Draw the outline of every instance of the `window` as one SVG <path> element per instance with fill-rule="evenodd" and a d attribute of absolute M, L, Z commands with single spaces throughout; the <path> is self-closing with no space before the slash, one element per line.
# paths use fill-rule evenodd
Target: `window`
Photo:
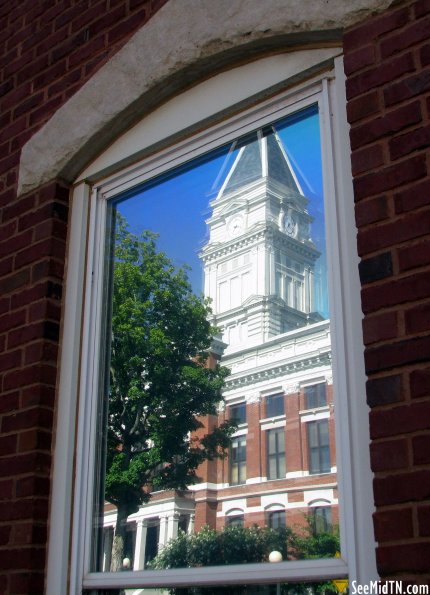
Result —
<path fill-rule="evenodd" d="M 238 424 L 242 424 L 246 423 L 246 403 L 238 403 L 240 404 L 231 405 L 230 408 L 230 419 L 231 419 L 235 420 Z"/>
<path fill-rule="evenodd" d="M 285 428 L 278 428 L 280 429 L 266 430 L 267 442 L 267 475 L 268 479 L 277 479 L 284 478 L 286 473 L 285 450 Z"/>
<path fill-rule="evenodd" d="M 326 385 L 325 383 L 321 383 L 310 386 L 304 386 L 305 405 L 306 409 L 311 409 L 325 406 L 327 404 Z"/>
<path fill-rule="evenodd" d="M 269 511 L 267 514 L 267 524 L 269 528 L 273 529 L 277 529 L 282 528 L 286 526 L 286 519 L 285 510 L 278 510 L 276 511 Z"/>
<path fill-rule="evenodd" d="M 332 531 L 332 514 L 331 507 L 327 506 L 317 506 L 312 508 L 312 522 L 313 530 L 314 534 L 326 533 Z"/>
<path fill-rule="evenodd" d="M 226 525 L 227 527 L 238 526 L 242 527 L 244 524 L 244 514 L 242 513 L 234 513 L 226 517 Z"/>
<path fill-rule="evenodd" d="M 246 438 L 244 437 L 233 438 L 230 449 L 230 484 L 234 485 L 239 484 L 244 484 L 246 481 Z"/>
<path fill-rule="evenodd" d="M 349 179 L 342 160 L 347 153 L 346 132 L 333 117 L 343 117 L 342 83 L 338 88 L 330 71 L 275 96 L 271 91 L 269 100 L 240 112 L 208 129 L 205 122 L 195 136 L 179 135 L 179 141 L 167 140 L 168 149 L 153 152 L 146 158 L 112 175 L 109 169 L 84 173 L 74 192 L 65 330 L 73 339 L 62 354 L 61 402 L 79 405 L 78 444 L 59 451 L 71 467 L 74 454 L 77 459 L 71 558 L 66 565 L 50 563 L 50 569 L 66 575 L 71 568 L 71 592 L 175 586 L 185 583 L 172 571 L 103 574 L 101 559 L 103 525 L 107 522 L 103 503 L 106 423 L 107 416 L 147 415 L 147 405 L 135 406 L 136 391 L 154 392 L 157 387 L 144 366 L 127 393 L 128 407 L 108 407 L 104 397 L 112 390 L 109 361 L 112 356 L 110 340 L 115 341 L 110 315 L 114 269 L 119 259 L 113 238 L 122 214 L 135 227 L 140 219 L 167 225 L 167 240 L 175 245 L 161 248 L 182 263 L 176 239 L 189 240 L 199 227 L 198 243 L 191 243 L 196 265 L 205 267 L 204 294 L 212 299 L 212 323 L 222 331 L 246 323 L 246 345 L 228 343 L 224 335 L 212 339 L 216 355 L 231 363 L 231 374 L 226 380 L 227 403 L 247 395 L 248 425 L 255 420 L 250 413 L 273 418 L 285 414 L 283 393 L 263 396 L 282 387 L 303 384 L 309 366 L 331 367 L 333 344 L 335 393 L 348 396 L 338 401 L 335 409 L 343 421 L 338 430 L 342 440 L 343 474 L 339 480 L 344 512 L 352 518 L 353 504 L 365 518 L 367 508 L 350 488 L 367 468 L 355 461 L 363 450 L 349 446 L 360 444 L 360 437 L 348 425 L 349 409 L 364 420 L 359 406 L 361 346 L 355 341 L 358 333 L 342 331 L 342 320 L 349 320 L 352 330 L 359 326 L 359 312 L 354 297 L 357 286 L 350 239 L 351 203 Z M 356 576 L 357 569 L 372 566 L 355 563 L 365 550 L 349 545 L 348 540 L 365 542 L 364 523 L 346 535 L 341 523 L 341 548 L 347 555 L 337 560 L 288 562 L 272 565 L 261 563 L 256 571 L 226 566 L 222 574 L 209 568 L 181 568 L 189 585 L 238 583 L 237 577 L 249 584 L 325 577 Z M 226 497 L 244 501 L 244 516 L 261 504 L 261 497 L 247 492 L 260 488 L 265 461 L 260 459 L 265 445 L 250 442 L 263 432 L 233 437 L 229 459 L 220 463 L 221 472 L 208 472 L 202 484 L 190 485 L 191 490 L 225 491 Z M 313 151 L 320 154 L 324 193 L 306 198 L 301 189 L 306 183 L 306 169 L 294 167 L 287 148 L 294 125 L 313 124 Z M 226 271 L 233 271 L 233 259 L 251 248 L 245 235 L 255 233 L 246 286 L 246 306 L 228 309 L 232 299 L 230 284 L 224 298 L 217 279 L 218 264 L 226 263 Z M 175 484 L 177 469 L 166 463 L 160 468 L 154 463 L 158 450 L 162 461 L 185 462 L 185 450 L 172 459 L 164 455 L 162 443 L 144 438 L 135 442 L 131 451 L 155 465 L 149 480 Z M 178 494 L 178 500 L 167 515 L 157 510 L 164 524 L 146 534 L 147 556 L 155 554 L 155 545 L 173 538 L 178 527 L 178 510 L 193 514 L 187 494 Z M 151 420 L 173 439 L 185 429 L 174 403 L 178 391 L 157 391 L 160 402 L 151 414 Z M 328 458 L 327 420 L 307 421 L 311 468 L 325 469 Z M 276 212 L 256 206 L 254 213 L 236 213 L 246 203 L 245 186 L 256 190 L 259 184 L 273 184 L 258 195 L 258 201 L 277 191 L 287 176 L 290 187 L 281 210 L 279 200 L 269 202 Z M 283 420 L 274 420 L 267 430 L 267 456 L 276 476 L 285 473 L 285 430 L 275 426 Z M 185 179 L 198 163 L 213 168 L 215 187 L 200 184 L 205 203 L 193 196 L 204 176 L 189 182 L 178 192 L 178 178 Z M 196 435 L 203 435 L 215 418 L 226 414 L 212 405 L 201 411 L 202 427 L 195 427 Z M 174 363 L 175 352 L 187 336 L 180 331 L 167 348 L 159 342 L 157 354 Z M 205 513 L 214 522 L 224 523 L 223 503 L 209 501 Z M 190 349 L 189 365 L 177 388 L 192 395 L 188 389 L 197 352 Z M 127 522 L 137 523 L 135 550 L 142 544 L 141 508 L 128 514 Z M 68 536 L 71 513 L 57 516 L 52 530 Z M 331 288 L 333 309 L 340 318 L 330 338 L 327 287 Z M 303 262 L 303 273 L 285 267 L 274 259 L 275 249 L 285 255 L 285 262 Z M 309 354 L 309 331 L 324 345 L 313 360 Z M 147 331 L 146 327 L 125 316 L 122 321 L 138 335 Z M 159 388 L 163 385 L 172 368 L 157 367 Z M 134 352 L 117 369 L 121 373 L 142 354 Z M 302 467 L 291 467 L 294 483 L 304 476 Z M 85 288 L 84 318 L 79 317 L 81 288 Z M 114 454 L 124 460 L 124 445 L 117 441 Z M 177 317 L 176 331 L 186 325 L 189 316 Z M 161 292 L 158 298 L 168 306 L 176 303 Z M 161 323 L 153 338 L 161 341 L 165 329 Z M 201 293 L 202 277 L 190 281 Z M 266 223 L 275 234 L 259 234 Z M 60 425 L 70 423 L 69 415 L 60 416 Z M 279 245 L 257 244 L 275 238 Z M 95 180 L 91 195 L 86 178 Z M 283 279 L 276 296 L 276 277 Z M 168 401 L 169 410 L 161 408 L 161 399 Z M 309 147 L 302 143 L 302 153 L 310 155 Z M 238 289 L 233 300 L 244 300 Z M 72 498 L 64 496 L 64 509 Z M 155 498 L 150 506 L 163 506 Z M 340 62 L 336 74 L 343 76 Z M 246 505 L 248 498 L 260 502 Z M 126 300 L 136 295 L 124 292 Z M 246 494 L 239 487 L 246 482 Z M 51 592 L 67 592 L 62 587 Z"/>
<path fill-rule="evenodd" d="M 284 397 L 283 393 L 278 395 L 271 395 L 266 398 L 266 418 L 279 416 L 284 414 Z"/>
<path fill-rule="evenodd" d="M 328 421 L 326 420 L 319 420 L 321 421 L 308 422 L 307 424 L 308 447 L 309 455 L 309 471 L 311 474 L 326 473 L 331 471 L 329 438 Z"/>

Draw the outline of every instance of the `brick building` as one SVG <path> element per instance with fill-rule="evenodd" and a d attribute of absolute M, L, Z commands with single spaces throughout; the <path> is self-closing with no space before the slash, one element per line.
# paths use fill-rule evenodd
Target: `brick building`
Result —
<path fill-rule="evenodd" d="M 2 277 L 0 303 L 0 499 L 0 591 L 9 594 L 66 592 L 68 570 L 73 464 L 63 464 L 58 454 L 69 436 L 63 425 L 64 401 L 60 397 L 69 369 L 59 370 L 59 355 L 69 347 L 65 302 L 74 302 L 79 327 L 82 299 L 71 277 L 71 261 L 80 251 L 68 232 L 80 214 L 77 200 L 70 201 L 70 189 L 93 160 L 109 146 L 118 149 L 114 141 L 139 121 L 149 121 L 153 111 L 189 90 L 198 90 L 216 75 L 270 56 L 293 55 L 307 48 L 318 51 L 323 62 L 334 58 L 323 53 L 335 49 L 343 53 L 350 145 L 357 241 L 351 236 L 348 241 L 361 260 L 360 267 L 363 349 L 354 355 L 357 367 L 364 365 L 368 382 L 359 387 L 359 400 L 369 405 L 368 425 L 352 429 L 370 435 L 371 443 L 360 454 L 373 474 L 373 507 L 367 506 L 368 517 L 373 516 L 374 539 L 360 546 L 375 556 L 378 574 L 384 578 L 400 578 L 420 584 L 429 582 L 430 533 L 429 408 L 429 207 L 428 156 L 430 46 L 428 40 L 430 3 L 426 1 L 355 0 L 349 3 L 329 2 L 300 3 L 272 1 L 264 10 L 253 0 L 193 4 L 186 0 L 149 1 L 118 0 L 37 2 L 9 0 L 0 7 L 1 47 L 0 270 Z M 171 126 L 162 139 L 154 135 L 153 153 L 181 140 L 181 127 Z M 350 522 L 360 529 L 366 515 L 361 509 Z M 303 82 L 297 71 L 285 77 L 291 85 Z M 127 167 L 134 162 L 119 152 L 115 161 Z M 221 111 L 202 120 L 219 123 L 226 114 Z M 59 506 L 58 485 L 70 488 Z M 100 171 L 115 171 L 111 163 L 100 164 Z M 81 592 L 81 585 L 72 584 L 69 592 Z M 229 114 L 244 107 L 239 100 Z M 143 148 L 136 159 L 152 153 Z M 84 180 L 96 185 L 96 176 Z M 313 64 L 306 76 L 316 72 Z"/>

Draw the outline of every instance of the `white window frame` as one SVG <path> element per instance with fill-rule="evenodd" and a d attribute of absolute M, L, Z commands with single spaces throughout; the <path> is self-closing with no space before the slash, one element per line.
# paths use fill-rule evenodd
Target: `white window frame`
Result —
<path fill-rule="evenodd" d="M 285 91 L 149 157 L 141 162 L 101 179 L 93 186 L 84 179 L 75 185 L 72 200 L 60 385 L 60 403 L 58 412 L 48 564 L 47 594 L 80 593 L 82 589 L 165 587 L 221 584 L 258 584 L 281 581 L 320 580 L 345 577 L 364 583 L 377 578 L 371 517 L 373 508 L 368 448 L 369 440 L 367 410 L 364 397 L 365 382 L 356 250 L 352 187 L 349 158 L 348 128 L 346 122 L 343 65 L 341 58 L 335 58 L 335 68 Z M 90 546 L 94 481 L 92 471 L 96 445 L 95 425 L 98 393 L 102 304 L 107 201 L 120 193 L 237 137 L 317 102 L 319 103 L 321 131 L 328 256 L 330 261 L 329 291 L 332 312 L 337 316 L 331 323 L 334 362 L 336 426 L 338 453 L 340 504 L 341 557 L 333 559 L 291 561 L 274 564 L 224 565 L 221 572 L 215 567 L 112 573 L 90 572 Z M 76 442 L 73 420 L 79 419 Z M 70 470 L 76 453 L 74 480 Z"/>

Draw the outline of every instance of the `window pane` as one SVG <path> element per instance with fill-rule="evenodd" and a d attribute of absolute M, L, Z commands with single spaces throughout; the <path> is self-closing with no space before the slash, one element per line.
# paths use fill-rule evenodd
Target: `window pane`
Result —
<path fill-rule="evenodd" d="M 109 204 L 109 271 L 105 284 L 106 323 L 101 349 L 104 353 L 100 436 L 96 483 L 99 487 L 94 517 L 93 570 L 114 571 L 230 563 L 209 553 L 220 550 L 220 540 L 229 539 L 224 528 L 230 524 L 244 562 L 266 562 L 275 542 L 285 557 L 305 557 L 305 552 L 294 551 L 294 545 L 313 531 L 306 521 L 308 493 L 314 491 L 337 508 L 336 473 L 327 480 L 328 489 L 309 480 L 308 473 L 330 472 L 330 435 L 332 424 L 302 418 L 298 386 L 308 386 L 308 406 L 318 407 L 331 401 L 331 392 L 325 383 L 312 384 L 314 378 L 332 377 L 324 215 L 318 109 L 313 106 L 155 178 Z M 297 530 L 278 532 L 290 511 L 299 524 Z M 252 559 L 240 548 L 253 540 L 260 545 Z M 332 541 L 330 547 L 317 555 L 332 556 L 340 547 Z M 268 519 L 265 511 L 273 505 L 286 507 Z M 237 505 L 244 511 L 242 515 L 227 515 Z M 207 548 L 198 548 L 199 539 L 206 540 Z M 186 552 L 198 552 L 192 560 Z"/>

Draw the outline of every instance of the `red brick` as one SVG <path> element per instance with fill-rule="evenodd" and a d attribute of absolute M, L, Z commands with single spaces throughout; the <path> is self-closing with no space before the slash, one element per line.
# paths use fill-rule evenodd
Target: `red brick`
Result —
<path fill-rule="evenodd" d="M 0 436 L 0 450 L 1 456 L 9 455 L 15 453 L 17 449 L 17 435 L 8 435 L 4 436 Z M 10 497 L 9 495 L 5 495 L 3 490 L 4 486 L 4 482 L 0 482 L 0 500 L 2 497 Z"/>
<path fill-rule="evenodd" d="M 65 57 L 69 54 L 75 49 L 85 44 L 86 40 L 86 33 L 83 31 L 81 31 L 71 37 L 66 37 L 64 41 L 59 45 L 54 48 L 51 53 L 51 59 L 53 63 Z"/>
<path fill-rule="evenodd" d="M 50 362 L 55 365 L 57 360 L 58 352 L 58 347 L 57 345 L 47 341 L 40 341 L 30 345 L 26 347 L 25 352 L 24 364 L 27 365 L 31 364 L 35 364 L 39 362 Z"/>
<path fill-rule="evenodd" d="M 16 119 L 20 116 L 29 112 L 35 108 L 41 105 L 43 101 L 43 93 L 41 92 L 31 96 L 16 107 L 13 112 L 14 116 Z"/>
<path fill-rule="evenodd" d="M 367 374 L 391 369 L 400 366 L 405 366 L 428 361 L 430 358 L 430 336 L 409 339 L 390 344 L 367 348 L 365 351 L 365 366 Z"/>
<path fill-rule="evenodd" d="M 81 10 L 81 14 L 74 18 L 71 24 L 72 32 L 75 32 L 84 27 L 88 27 L 88 26 L 92 21 L 98 19 L 101 15 L 106 12 L 106 0 L 102 0 L 89 7 L 85 10 Z"/>
<path fill-rule="evenodd" d="M 418 519 L 419 529 L 419 536 L 430 536 L 430 505 L 424 505 L 417 508 Z"/>
<path fill-rule="evenodd" d="M 393 161 L 414 151 L 421 149 L 427 149 L 430 143 L 430 125 L 428 125 L 395 137 L 389 142 L 390 157 Z"/>
<path fill-rule="evenodd" d="M 12 154 L 11 154 L 0 161 L 0 174 L 6 173 L 8 170 L 18 165 L 19 161 L 19 154 L 20 153 L 16 152 Z"/>
<path fill-rule="evenodd" d="M 412 543 L 378 547 L 376 552 L 377 558 L 377 564 L 378 570 L 381 576 L 399 573 L 403 571 L 408 572 L 428 572 L 428 561 L 430 558 L 430 543 L 418 542 L 420 543 Z"/>
<path fill-rule="evenodd" d="M 23 325 L 26 321 L 26 310 L 17 310 L 19 311 L 12 312 L 0 317 L 0 332 L 4 332 L 9 330 Z"/>
<path fill-rule="evenodd" d="M 372 91 L 364 95 L 360 96 L 350 100 L 347 104 L 347 114 L 349 123 L 353 123 L 372 115 L 379 113 L 380 108 L 379 103 L 379 96 L 377 91 Z"/>
<path fill-rule="evenodd" d="M 373 379 L 369 379 L 366 384 L 367 402 L 369 407 L 373 408 L 378 406 L 396 403 L 404 400 L 404 389 L 401 375 L 391 375 Z"/>
<path fill-rule="evenodd" d="M 353 52 L 350 52 L 345 55 L 344 62 L 344 69 L 347 76 L 348 76 L 368 66 L 372 65 L 375 61 L 375 50 L 373 45 L 368 45 L 361 48 Z"/>
<path fill-rule="evenodd" d="M 430 181 L 428 178 L 421 181 L 394 195 L 395 213 L 401 213 L 413 210 L 426 205 L 430 205 Z"/>
<path fill-rule="evenodd" d="M 23 100 L 29 97 L 32 91 L 31 83 L 28 81 L 16 88 L 5 97 L 2 101 L 2 109 L 6 111 L 8 108 L 13 108 Z"/>
<path fill-rule="evenodd" d="M 23 270 L 7 277 L 2 280 L 2 289 L 3 295 L 14 291 L 19 288 L 28 283 L 29 279 L 29 270 Z"/>
<path fill-rule="evenodd" d="M 69 86 L 77 82 L 81 79 L 82 75 L 80 68 L 76 69 L 52 84 L 48 89 L 48 97 L 51 97 L 66 90 Z"/>
<path fill-rule="evenodd" d="M 422 67 L 428 66 L 430 63 L 430 44 L 426 44 L 428 45 L 423 46 L 420 51 L 420 60 Z"/>
<path fill-rule="evenodd" d="M 356 151 L 354 151 L 351 156 L 352 170 L 352 174 L 355 175 L 374 169 L 384 164 L 383 145 L 378 144 Z"/>
<path fill-rule="evenodd" d="M 62 288 L 60 284 L 45 280 L 45 281 L 38 284 L 32 287 L 12 296 L 12 301 L 11 305 L 12 309 L 16 309 L 21 306 L 29 304 L 41 298 L 51 298 L 57 300 L 61 300 Z"/>
<path fill-rule="evenodd" d="M 10 256 L 10 257 L 0 260 L 0 275 L 3 277 L 9 275 L 13 270 L 13 256 Z M 1 312 L 1 307 L 0 309 L 0 314 Z"/>
<path fill-rule="evenodd" d="M 417 401 L 407 405 L 399 405 L 390 409 L 375 409 L 370 412 L 370 426 L 372 439 L 393 437 L 417 431 L 430 429 L 430 403 L 423 401 L 421 402 Z"/>
<path fill-rule="evenodd" d="M 42 279 L 46 279 L 46 277 L 52 277 L 58 280 L 62 280 L 64 272 L 64 262 L 49 258 L 36 263 L 32 268 L 32 278 L 31 276 L 32 283 L 36 283 Z M 56 299 L 60 299 L 61 295 L 61 286 L 57 284 L 56 287 L 58 288 L 57 295 Z"/>
<path fill-rule="evenodd" d="M 417 18 L 424 16 L 430 12 L 430 0 L 420 0 L 414 3 L 415 14 Z"/>
<path fill-rule="evenodd" d="M 382 442 L 375 442 L 370 445 L 371 463 L 371 467 L 374 472 L 383 471 L 395 470 L 404 468 L 408 466 L 408 445 L 406 439 L 398 439 Z"/>
<path fill-rule="evenodd" d="M 428 234 L 430 223 L 430 209 L 407 215 L 387 223 L 382 223 L 374 228 L 358 229 L 357 241 L 358 251 L 361 256 L 362 255 L 376 251 L 403 242 L 419 238 Z"/>
<path fill-rule="evenodd" d="M 0 400 L 0 413 L 10 412 L 17 409 L 19 405 L 19 393 L 20 392 L 16 391 L 9 393 L 4 392 Z"/>
<path fill-rule="evenodd" d="M 31 407 L 40 405 L 53 408 L 55 399 L 55 387 L 42 384 L 39 384 L 21 389 L 21 403 L 23 408 Z"/>
<path fill-rule="evenodd" d="M 353 150 L 363 146 L 385 137 L 392 137 L 394 133 L 402 130 L 407 127 L 420 123 L 422 119 L 421 108 L 420 102 L 415 101 L 396 109 L 392 110 L 385 115 L 366 122 L 360 126 L 356 126 L 350 131 L 351 147 Z M 353 159 L 355 153 L 353 152 Z"/>
<path fill-rule="evenodd" d="M 346 84 L 347 98 L 350 99 L 384 85 L 393 81 L 408 73 L 414 72 L 415 68 L 413 57 L 411 52 L 392 59 L 365 71 L 353 77 L 348 78 Z"/>
<path fill-rule="evenodd" d="M 23 345 L 31 341 L 43 338 L 43 331 L 44 333 L 43 323 L 39 322 L 10 332 L 8 338 L 8 348 L 11 349 L 15 347 Z"/>
<path fill-rule="evenodd" d="M 66 60 L 64 60 L 54 64 L 54 65 L 47 69 L 37 76 L 33 80 L 34 89 L 40 89 L 45 87 L 50 84 L 55 80 L 61 77 L 66 71 Z M 48 38 L 47 42 L 51 43 L 53 39 Z"/>
<path fill-rule="evenodd" d="M 368 21 L 360 25 L 349 30 L 344 36 L 344 47 L 347 52 L 367 44 L 369 39 L 375 39 L 382 35 L 406 25 L 409 21 L 409 11 L 407 7 L 400 10 L 386 14 Z"/>
<path fill-rule="evenodd" d="M 413 459 L 414 465 L 424 465 L 430 463 L 430 434 L 415 436 L 412 440 L 413 455 Z"/>
<path fill-rule="evenodd" d="M 32 452 L 23 454 L 18 454 L 11 456 L 0 458 L 0 476 L 7 477 L 12 477 L 19 476 L 25 473 L 33 473 L 36 467 L 40 473 L 44 472 L 49 474 L 51 462 L 51 457 L 48 453 Z"/>
<path fill-rule="evenodd" d="M 430 496 L 430 469 L 423 471 L 416 471 L 405 473 L 401 473 L 384 477 L 376 477 L 374 480 L 374 486 L 375 504 L 378 506 L 412 501 L 427 500 Z"/>
<path fill-rule="evenodd" d="M 418 333 L 430 330 L 430 303 L 425 303 L 406 310 L 404 315 L 405 317 L 405 324 L 406 332 L 410 334 L 413 333 Z"/>
<path fill-rule="evenodd" d="M 72 21 L 76 18 L 82 13 L 83 9 L 83 5 L 80 3 L 77 4 L 67 9 L 63 9 L 58 15 L 55 19 L 54 24 L 56 30 L 61 28 Z"/>
<path fill-rule="evenodd" d="M 377 511 L 374 515 L 375 536 L 377 541 L 381 542 L 395 540 L 399 540 L 413 537 L 413 529 L 412 510 L 409 508 L 401 508 L 403 509 L 398 509 L 383 511 Z"/>
<path fill-rule="evenodd" d="M 143 9 L 129 17 L 121 22 L 108 33 L 108 44 L 115 43 L 126 36 L 130 34 L 140 26 L 144 24 L 147 19 L 147 13 L 146 9 Z"/>
<path fill-rule="evenodd" d="M 13 493 L 14 483 L 12 479 L 5 479 L 0 481 L 0 500 L 5 500 L 10 499 L 13 497 Z M 6 438 L 2 438 L 2 442 L 6 439 L 12 438 L 10 437 L 4 437 Z M 4 454 L 10 454 L 5 452 Z"/>
<path fill-rule="evenodd" d="M 15 257 L 15 268 L 18 269 L 22 267 L 33 263 L 34 262 L 47 256 L 52 256 L 61 259 L 64 257 L 65 249 L 65 245 L 63 241 L 55 238 L 48 238 L 37 243 L 34 243 L 27 248 L 18 252 Z"/>
<path fill-rule="evenodd" d="M 52 428 L 53 415 L 51 410 L 40 408 L 27 410 L 18 412 L 7 416 L 5 414 L 2 419 L 1 431 L 5 433 L 28 429 L 32 427 L 44 428 L 48 429 Z"/>
<path fill-rule="evenodd" d="M 50 483 L 49 478 L 45 477 L 30 476 L 17 480 L 16 485 L 16 494 L 17 498 L 23 498 L 27 497 L 34 496 L 48 495 Z"/>
<path fill-rule="evenodd" d="M 396 82 L 384 89 L 384 97 L 385 105 L 389 107 L 403 101 L 421 94 L 430 90 L 430 69 L 426 69 L 418 74 L 404 79 L 398 82 Z"/>
<path fill-rule="evenodd" d="M 39 223 L 43 221 L 52 221 L 52 219 L 58 219 L 67 222 L 68 212 L 67 206 L 59 202 L 50 202 L 44 204 L 36 210 L 28 212 L 20 216 L 18 229 L 20 232 L 31 227 L 35 227 Z"/>
<path fill-rule="evenodd" d="M 356 227 L 362 227 L 369 224 L 384 220 L 389 217 L 389 212 L 387 200 L 387 197 L 383 195 L 356 203 L 355 208 Z"/>
<path fill-rule="evenodd" d="M 52 436 L 50 431 L 44 431 L 39 428 L 33 428 L 33 429 L 21 431 L 19 433 L 19 442 L 17 452 L 20 453 L 31 452 L 35 450 L 43 450 L 50 452 L 52 440 Z"/>
<path fill-rule="evenodd" d="M 14 351 L 9 351 L 0 355 L 0 369 L 3 371 L 11 370 L 20 366 L 22 362 L 22 350 L 16 350 Z"/>
<path fill-rule="evenodd" d="M 381 41 L 380 48 L 382 58 L 386 58 L 398 52 L 400 52 L 422 41 L 427 41 L 429 37 L 430 25 L 430 17 L 415 21 L 407 27 L 403 28 L 400 32 L 393 35 Z"/>
<path fill-rule="evenodd" d="M 390 312 L 383 313 L 372 316 L 368 316 L 363 319 L 363 337 L 365 345 L 367 345 L 381 341 L 396 338 L 398 334 L 397 316 L 397 312 L 392 311 Z"/>
<path fill-rule="evenodd" d="M 430 368 L 421 369 L 415 370 L 410 373 L 410 389 L 412 398 L 418 398 L 430 395 Z"/>

